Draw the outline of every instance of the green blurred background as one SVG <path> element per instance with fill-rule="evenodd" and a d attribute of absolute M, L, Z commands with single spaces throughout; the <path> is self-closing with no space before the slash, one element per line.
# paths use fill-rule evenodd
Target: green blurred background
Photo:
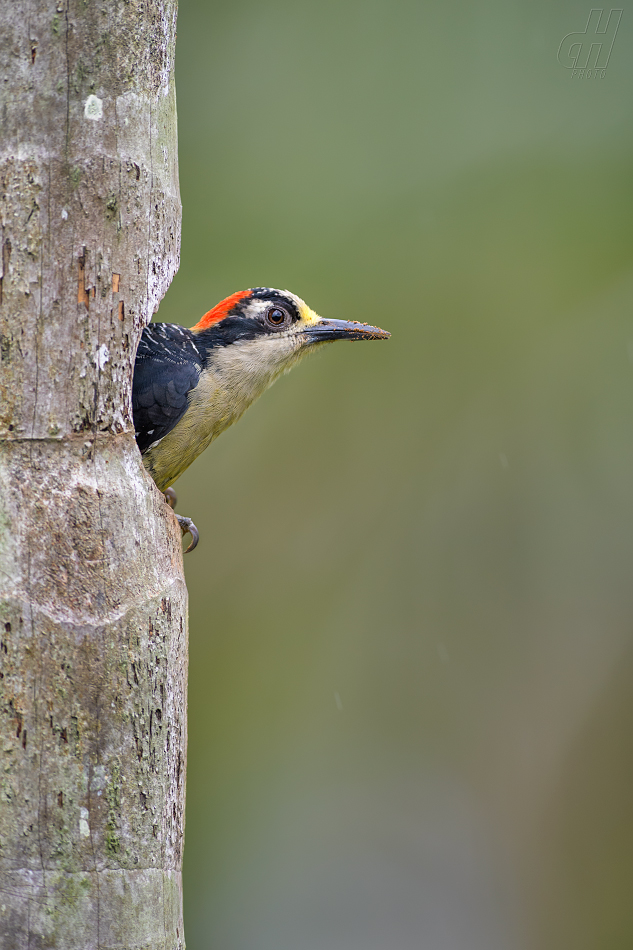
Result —
<path fill-rule="evenodd" d="M 435 3 L 377 0 L 311 3 L 181 0 L 178 28 L 177 77 L 183 228 L 182 265 L 157 318 L 191 325 L 219 299 L 238 289 L 261 285 L 290 288 L 324 316 L 373 322 L 393 332 L 389 343 L 329 347 L 276 384 L 178 483 L 179 510 L 196 518 L 203 541 L 186 563 L 191 621 L 185 903 L 188 950 L 629 950 L 633 945 L 633 229 L 632 9 L 625 8 L 605 77 L 577 78 L 556 59 L 564 34 L 585 29 L 591 5 L 577 2 Z"/>

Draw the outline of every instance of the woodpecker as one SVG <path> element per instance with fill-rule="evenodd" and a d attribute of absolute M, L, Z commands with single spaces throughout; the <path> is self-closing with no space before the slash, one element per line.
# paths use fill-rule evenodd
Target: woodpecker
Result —
<path fill-rule="evenodd" d="M 282 374 L 292 368 L 303 356 L 324 344 L 336 340 L 372 340 L 389 338 L 390 334 L 382 329 L 357 322 L 322 318 L 312 311 L 301 298 L 287 291 L 268 288 L 256 288 L 232 294 L 209 311 L 190 329 L 167 323 L 151 323 L 143 331 L 136 356 L 133 384 L 133 416 L 136 439 L 145 467 L 172 508 L 176 505 L 176 497 L 171 486 L 196 458 L 218 435 L 239 418 L 252 402 Z M 190 532 L 192 539 L 187 552 L 198 544 L 198 533 L 191 519 L 176 515 L 183 533 Z"/>

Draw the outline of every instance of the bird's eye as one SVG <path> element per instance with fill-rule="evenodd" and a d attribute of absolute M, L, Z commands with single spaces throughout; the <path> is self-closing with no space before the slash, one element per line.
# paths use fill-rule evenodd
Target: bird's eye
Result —
<path fill-rule="evenodd" d="M 280 328 L 287 324 L 290 320 L 289 314 L 283 309 L 279 307 L 272 307 L 267 311 L 266 316 L 267 322 L 275 328 Z"/>

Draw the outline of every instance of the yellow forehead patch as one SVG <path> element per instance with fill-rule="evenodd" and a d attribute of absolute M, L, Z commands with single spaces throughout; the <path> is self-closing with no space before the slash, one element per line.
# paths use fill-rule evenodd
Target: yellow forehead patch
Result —
<path fill-rule="evenodd" d="M 321 317 L 310 308 L 306 304 L 302 302 L 300 308 L 301 322 L 308 325 L 319 323 L 321 321 Z"/>

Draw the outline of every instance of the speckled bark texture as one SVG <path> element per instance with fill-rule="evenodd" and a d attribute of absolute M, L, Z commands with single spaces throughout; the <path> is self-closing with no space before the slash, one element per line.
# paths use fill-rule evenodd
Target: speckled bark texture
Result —
<path fill-rule="evenodd" d="M 181 883 L 186 747 L 187 600 L 182 568 L 181 537 L 175 518 L 143 469 L 131 426 L 131 379 L 137 341 L 177 269 L 180 233 L 174 69 L 176 5 L 172 0 L 0 0 L 0 122 L 0 891 L 0 945 L 4 950 L 184 948 Z"/>

